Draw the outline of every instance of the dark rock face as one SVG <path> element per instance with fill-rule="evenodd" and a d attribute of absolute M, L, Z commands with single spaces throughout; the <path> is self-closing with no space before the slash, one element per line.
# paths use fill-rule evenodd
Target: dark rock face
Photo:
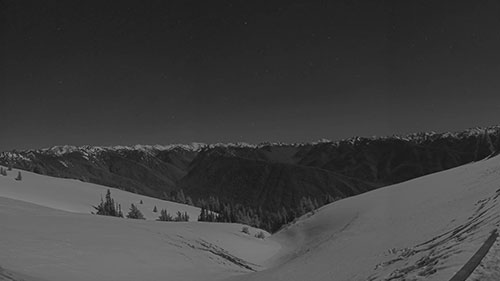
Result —
<path fill-rule="evenodd" d="M 309 197 L 323 202 L 326 195 L 337 198 L 352 196 L 379 187 L 400 182 L 486 158 L 497 154 L 500 147 L 500 126 L 483 129 L 471 129 L 463 132 L 439 134 L 433 133 L 424 133 L 400 137 L 372 138 L 354 138 L 342 141 L 307 144 L 218 145 L 204 146 L 170 146 L 166 147 L 150 146 L 122 147 L 55 147 L 50 149 L 0 153 L 0 164 L 6 165 L 10 163 L 15 167 L 55 177 L 72 178 L 122 189 L 156 197 L 163 197 L 180 189 L 196 200 L 216 196 L 221 199 L 271 211 L 296 206 L 302 197 Z"/>

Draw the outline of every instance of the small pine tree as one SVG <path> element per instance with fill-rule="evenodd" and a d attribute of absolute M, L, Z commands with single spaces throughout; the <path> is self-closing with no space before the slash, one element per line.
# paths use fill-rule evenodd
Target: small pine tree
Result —
<path fill-rule="evenodd" d="M 12 171 L 13 167 L 12 163 L 9 163 L 8 166 L 7 170 L 10 171 Z"/>
<path fill-rule="evenodd" d="M 119 217 L 123 218 L 123 214 L 121 208 L 121 204 L 118 204 L 118 212 L 117 217 Z"/>
<path fill-rule="evenodd" d="M 176 196 L 176 200 L 174 201 L 185 204 L 186 203 L 186 199 L 183 191 L 181 188 L 181 190 L 177 192 Z"/>
<path fill-rule="evenodd" d="M 241 231 L 246 234 L 250 234 L 248 226 L 243 226 Z"/>
<path fill-rule="evenodd" d="M 95 214 L 94 212 L 90 212 L 93 214 L 100 215 L 105 215 L 103 214 L 104 212 L 104 202 L 101 194 L 101 199 L 100 203 L 96 206 L 94 206 L 92 207 L 96 210 Z"/>
<path fill-rule="evenodd" d="M 153 211 L 155 213 L 158 211 L 156 206 L 154 206 Z"/>
<path fill-rule="evenodd" d="M 22 176 L 20 171 L 18 171 L 18 174 L 16 178 L 15 179 L 15 180 L 20 181 L 22 180 Z"/>
<path fill-rule="evenodd" d="M 263 239 L 265 238 L 265 236 L 264 232 L 261 231 L 255 235 L 256 238 Z"/>
<path fill-rule="evenodd" d="M 327 193 L 324 201 L 325 201 L 324 203 L 325 205 L 331 203 L 335 201 L 334 197 L 332 195 L 328 194 Z"/>
<path fill-rule="evenodd" d="M 314 210 L 315 208 L 314 204 L 310 197 L 302 197 L 299 203 L 299 209 L 300 215 L 302 215 L 309 212 Z"/>
<path fill-rule="evenodd" d="M 199 214 L 198 221 L 207 221 L 207 215 L 206 210 L 204 206 L 202 206 L 201 209 L 200 216 Z"/>
<path fill-rule="evenodd" d="M 140 200 L 140 204 L 143 204 L 143 202 L 144 201 Z"/>
<path fill-rule="evenodd" d="M 156 220 L 161 221 L 173 221 L 173 217 L 168 213 L 166 209 L 162 209 L 160 212 L 160 215 L 158 219 Z"/>
<path fill-rule="evenodd" d="M 132 219 L 145 219 L 143 215 L 139 209 L 133 204 L 132 203 L 129 211 L 126 217 Z"/>
<path fill-rule="evenodd" d="M 188 216 L 187 212 L 182 213 L 179 211 L 178 210 L 176 218 L 174 220 L 178 222 L 181 221 L 189 221 L 189 214 Z"/>
<path fill-rule="evenodd" d="M 0 168 L 0 174 L 4 176 L 7 176 L 7 172 L 5 168 L 1 167 Z"/>
<path fill-rule="evenodd" d="M 169 201 L 170 201 L 170 198 L 166 192 L 163 192 L 163 199 Z"/>
<path fill-rule="evenodd" d="M 110 190 L 108 188 L 105 199 L 104 201 L 101 196 L 101 201 L 99 205 L 97 206 L 93 206 L 96 211 L 95 215 L 96 214 L 99 215 L 112 216 L 119 217 L 123 217 L 123 215 L 121 209 L 121 205 L 115 203 L 111 196 Z"/>

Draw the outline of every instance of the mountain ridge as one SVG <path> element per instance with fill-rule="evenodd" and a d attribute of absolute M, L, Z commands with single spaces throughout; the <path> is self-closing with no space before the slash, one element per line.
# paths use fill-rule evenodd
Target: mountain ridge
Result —
<path fill-rule="evenodd" d="M 213 143 L 193 142 L 189 143 L 161 144 L 146 144 L 124 145 L 103 146 L 95 145 L 56 145 L 49 147 L 33 149 L 13 149 L 0 152 L 1 154 L 6 153 L 20 153 L 41 152 L 61 154 L 71 153 L 78 150 L 83 151 L 87 150 L 93 152 L 109 150 L 117 151 L 122 150 L 165 151 L 176 149 L 180 149 L 196 151 L 200 151 L 205 148 L 214 148 L 219 147 L 234 148 L 239 147 L 256 148 L 260 148 L 268 146 L 292 146 L 296 147 L 326 143 L 336 145 L 347 142 L 354 144 L 358 141 L 396 139 L 410 141 L 421 142 L 433 138 L 461 137 L 468 136 L 476 136 L 482 134 L 495 132 L 500 130 L 500 125 L 494 125 L 492 126 L 482 127 L 476 126 L 464 130 L 450 131 L 439 133 L 432 131 L 417 132 L 406 134 L 398 134 L 383 136 L 355 136 L 336 140 L 332 140 L 324 138 L 316 141 L 306 142 L 262 142 L 255 144 L 244 142 Z"/>
<path fill-rule="evenodd" d="M 76 179 L 92 183 L 104 185 L 163 199 L 175 199 L 181 191 L 199 206 L 201 201 L 214 197 L 225 203 L 238 204 L 250 207 L 262 216 L 267 211 L 274 213 L 286 208 L 287 220 L 303 213 L 301 204 L 308 198 L 320 206 L 335 200 L 458 166 L 496 155 L 500 149 L 500 125 L 484 128 L 473 128 L 462 131 L 441 133 L 429 132 L 414 133 L 403 136 L 371 137 L 354 137 L 337 141 L 321 140 L 316 142 L 287 144 L 281 142 L 253 144 L 248 143 L 172 145 L 145 145 L 104 147 L 82 146 L 56 146 L 47 149 L 0 152 L 0 164 L 51 176 Z M 268 226 L 260 226 L 274 231 L 277 226 Z"/>

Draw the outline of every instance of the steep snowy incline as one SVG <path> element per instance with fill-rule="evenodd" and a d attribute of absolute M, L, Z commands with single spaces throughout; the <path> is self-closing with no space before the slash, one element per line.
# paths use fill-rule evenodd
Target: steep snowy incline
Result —
<path fill-rule="evenodd" d="M 200 209 L 196 207 L 158 199 L 132 193 L 117 189 L 70 179 L 63 179 L 40 175 L 22 170 L 22 181 L 18 181 L 14 180 L 20 170 L 14 169 L 9 171 L 7 176 L 0 176 L 0 197 L 10 198 L 32 203 L 43 206 L 66 211 L 89 214 L 95 210 L 92 206 L 98 205 L 102 197 L 106 195 L 108 188 L 115 202 L 121 205 L 124 215 L 128 212 L 129 208 L 132 203 L 138 207 L 144 215 L 146 219 L 157 219 L 160 209 L 167 209 L 168 212 L 173 215 L 178 211 L 183 212 L 187 212 L 191 221 L 196 221 L 200 213 Z M 158 213 L 152 212 L 156 205 Z M 142 199 L 143 204 L 140 203 Z"/>
<path fill-rule="evenodd" d="M 384 188 L 335 202 L 322 208 L 313 215 L 305 216 L 292 225 L 270 238 L 280 243 L 283 247 L 279 254 L 268 261 L 269 269 L 233 279 L 237 280 L 285 280 L 289 281 L 310 280 L 449 280 L 480 247 L 494 229 L 500 229 L 500 156 Z M 475 276 L 492 276 L 490 272 L 479 272 Z M 490 264 L 491 271 L 496 269 Z"/>

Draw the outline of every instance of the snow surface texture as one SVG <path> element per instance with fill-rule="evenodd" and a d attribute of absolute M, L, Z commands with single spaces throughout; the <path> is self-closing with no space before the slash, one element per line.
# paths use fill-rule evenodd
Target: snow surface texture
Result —
<path fill-rule="evenodd" d="M 101 198 L 104 198 L 108 189 L 111 191 L 111 195 L 115 202 L 121 205 L 122 211 L 126 215 L 132 203 L 137 206 L 146 219 L 153 220 L 157 219 L 161 209 L 166 209 L 174 217 L 177 211 L 183 212 L 187 212 L 190 217 L 190 221 L 196 221 L 200 213 L 200 209 L 196 207 L 158 199 L 128 192 L 117 189 L 70 179 L 64 179 L 40 175 L 22 170 L 22 181 L 17 181 L 13 178 L 17 176 L 18 170 L 14 169 L 7 177 L 0 176 L 0 196 L 32 203 L 43 206 L 70 212 L 83 213 L 89 214 L 96 210 L 91 206 L 97 206 L 100 202 Z M 152 212 L 155 205 L 157 208 L 157 213 Z M 142 199 L 143 204 L 140 203 Z"/>
<path fill-rule="evenodd" d="M 0 265 L 10 274 L 35 277 L 44 280 L 268 280 L 302 281 L 307 280 L 449 280 L 480 247 L 494 229 L 500 229 L 500 156 L 490 159 L 452 169 L 335 202 L 301 218 L 296 223 L 263 240 L 252 237 L 258 230 L 250 228 L 251 235 L 243 234 L 239 224 L 185 223 L 166 223 L 151 221 L 140 221 L 65 212 L 10 199 L 17 199 L 65 210 L 75 211 L 76 199 L 67 197 L 53 203 L 43 192 L 36 193 L 26 192 L 24 199 L 12 190 L 12 186 L 29 189 L 29 178 L 33 175 L 33 185 L 48 178 L 24 172 L 26 181 L 12 183 L 15 172 L 10 172 L 8 177 L 0 177 L 0 197 L 0 211 L 1 227 L 0 234 Z M 498 240 L 469 279 L 474 280 L 498 280 L 499 248 Z M 76 182 L 50 178 L 55 181 Z"/>

